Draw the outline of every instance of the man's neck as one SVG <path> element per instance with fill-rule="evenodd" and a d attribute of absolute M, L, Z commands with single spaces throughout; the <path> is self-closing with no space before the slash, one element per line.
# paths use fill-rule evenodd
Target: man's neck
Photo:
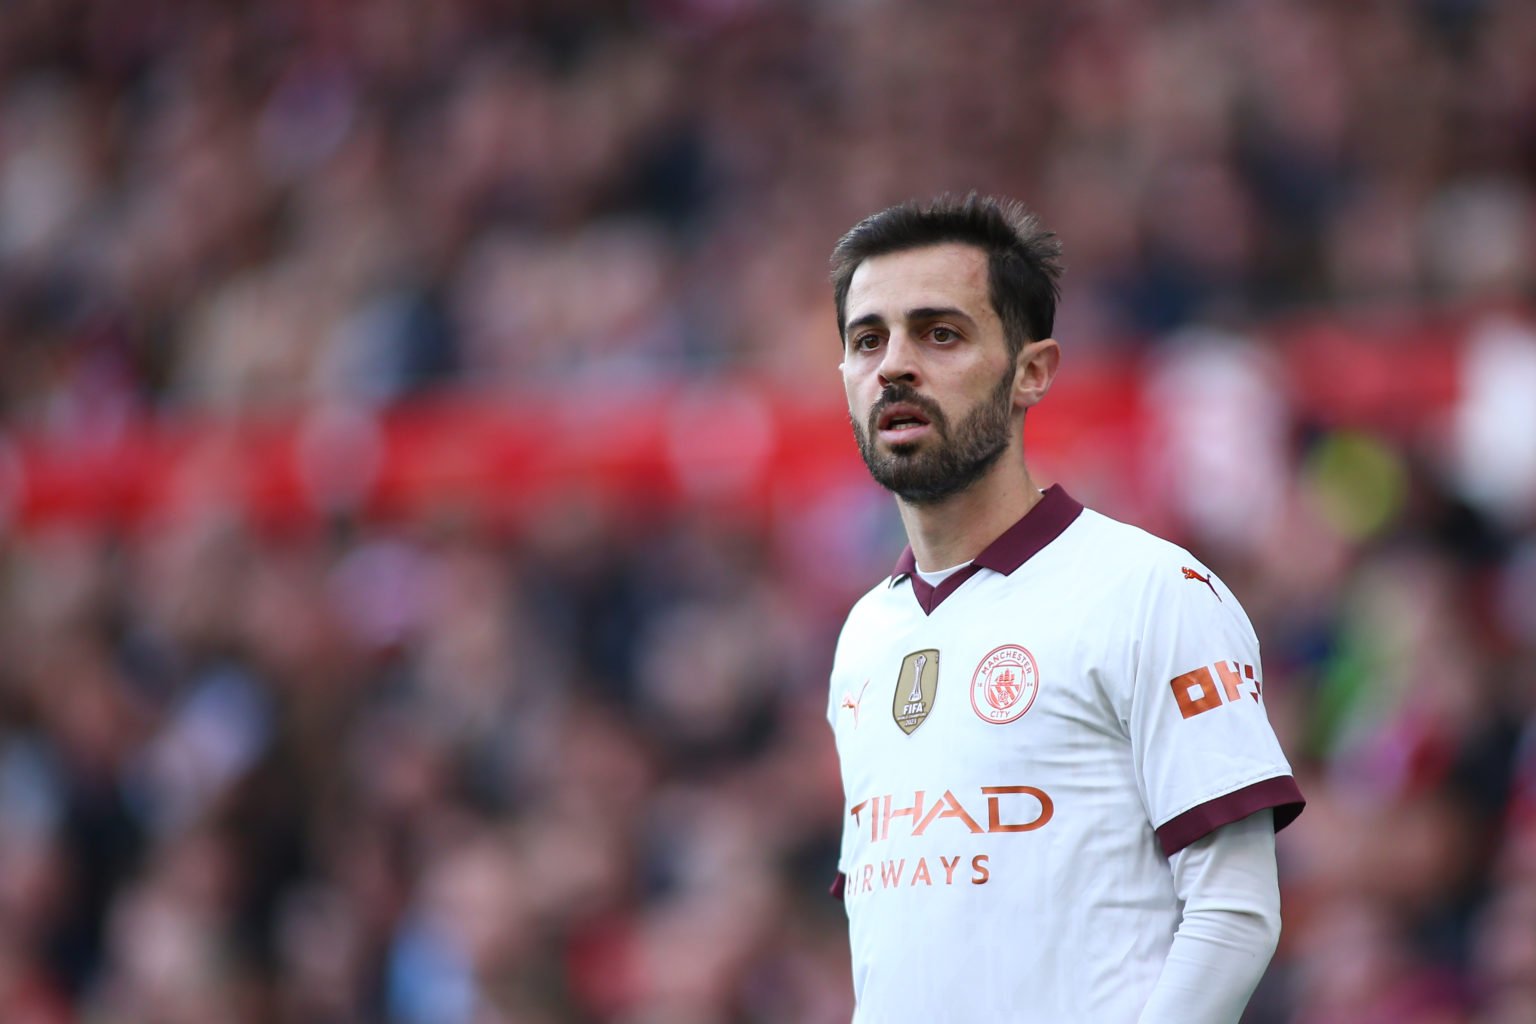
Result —
<path fill-rule="evenodd" d="M 936 504 L 913 505 L 898 499 L 898 507 L 918 568 L 924 571 L 936 571 L 971 561 L 1027 513 L 1042 497 L 1021 458 L 1010 465 L 1000 464 L 989 474 L 964 491 Z"/>

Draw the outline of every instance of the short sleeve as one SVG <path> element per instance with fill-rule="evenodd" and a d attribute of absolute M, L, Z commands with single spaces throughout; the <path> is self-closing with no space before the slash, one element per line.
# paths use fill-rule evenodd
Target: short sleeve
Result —
<path fill-rule="evenodd" d="M 1132 751 L 1144 801 L 1164 853 L 1170 855 L 1223 825 L 1272 807 L 1277 831 L 1298 816 L 1305 802 L 1266 715 L 1258 639 L 1236 598 L 1210 570 L 1174 547 L 1183 558 L 1159 559 L 1146 586 L 1136 647 L 1130 726 Z"/>
<path fill-rule="evenodd" d="M 856 700 L 840 683 L 843 673 L 844 640 L 849 626 L 845 623 L 834 652 L 833 665 L 828 681 L 826 717 L 835 742 L 839 745 L 838 758 L 840 769 L 843 764 L 843 754 L 839 732 L 840 719 L 844 716 L 857 713 L 863 694 L 859 693 Z M 829 887 L 829 892 L 834 898 L 842 899 L 846 882 L 847 870 L 849 830 L 853 825 L 850 815 L 844 814 L 835 875 Z M 844 799 L 845 809 L 847 805 L 846 793 Z"/>

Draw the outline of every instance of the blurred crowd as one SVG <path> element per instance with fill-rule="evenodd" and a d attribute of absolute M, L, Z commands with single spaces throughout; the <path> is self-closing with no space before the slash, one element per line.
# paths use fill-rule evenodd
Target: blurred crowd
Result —
<path fill-rule="evenodd" d="M 1069 267 L 1058 333 L 1069 351 L 1149 361 L 1154 396 L 1202 379 L 1229 402 L 1220 451 L 1205 423 L 1163 422 L 1170 513 L 1154 525 L 1198 550 L 1243 599 L 1265 644 L 1266 700 L 1311 804 L 1280 840 L 1287 929 L 1250 1024 L 1514 1024 L 1536 1020 L 1536 487 L 1527 383 L 1536 379 L 1536 333 L 1519 317 L 1483 332 L 1460 422 L 1386 437 L 1305 421 L 1274 384 L 1270 324 L 1300 311 L 1507 310 L 1536 292 L 1536 9 L 1516 0 L 1384 2 L 760 0 L 0 0 L 0 432 L 107 445 L 147 424 L 299 415 L 323 407 L 379 409 L 429 394 L 495 401 L 583 382 L 582 395 L 644 399 L 648 382 L 733 368 L 835 399 L 836 350 L 824 260 L 841 229 L 890 201 L 967 188 L 1023 196 L 1064 239 Z M 808 1024 L 847 1020 L 851 998 L 842 907 L 828 896 L 843 802 L 824 716 L 826 671 L 843 610 L 894 561 L 901 539 L 881 495 L 851 489 L 846 511 L 815 529 L 845 543 L 838 574 L 810 573 L 793 530 L 770 532 L 684 504 L 635 509 L 572 494 L 509 530 L 462 507 L 391 523 L 344 515 L 273 531 L 216 502 L 118 527 L 0 526 L 0 1018 L 9 1024 Z M 1068 463 L 1052 469 L 1075 495 L 1133 522 L 1144 518 L 1126 490 Z"/>

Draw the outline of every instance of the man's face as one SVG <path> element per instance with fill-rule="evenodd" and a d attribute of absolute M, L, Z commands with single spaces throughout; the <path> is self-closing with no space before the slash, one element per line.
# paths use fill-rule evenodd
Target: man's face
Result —
<path fill-rule="evenodd" d="M 911 504 L 935 503 L 961 491 L 985 475 L 1014 440 L 1014 368 L 1001 323 L 989 299 L 986 254 L 971 245 L 945 244 L 874 257 L 861 263 L 851 279 L 846 305 L 843 374 L 853 428 L 862 456 L 875 480 Z"/>

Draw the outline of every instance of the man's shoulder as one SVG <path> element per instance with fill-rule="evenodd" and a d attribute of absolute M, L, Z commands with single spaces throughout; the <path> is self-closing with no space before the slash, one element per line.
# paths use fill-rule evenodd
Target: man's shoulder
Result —
<path fill-rule="evenodd" d="M 1171 566 L 1194 563 L 1196 559 L 1187 549 L 1143 528 L 1111 517 L 1090 508 L 1086 508 L 1064 537 L 1063 555 L 1075 561 L 1093 564 L 1118 577 L 1162 574 Z"/>
<path fill-rule="evenodd" d="M 901 597 L 914 609 L 918 607 L 903 583 L 893 584 L 892 578 L 887 577 L 880 580 L 851 605 L 839 632 L 834 657 L 834 675 L 838 667 L 860 659 L 880 646 L 881 638 L 890 635 L 893 630 L 900 630 L 908 608 L 900 602 Z"/>
<path fill-rule="evenodd" d="M 886 613 L 896 601 L 897 591 L 903 588 L 902 582 L 891 576 L 886 576 L 881 578 L 853 603 L 847 616 L 845 629 L 870 616 Z"/>
<path fill-rule="evenodd" d="M 1074 544 L 1084 561 L 1106 585 L 1105 592 L 1123 608 L 1139 608 L 1154 616 L 1172 613 L 1175 609 L 1204 607 L 1206 600 L 1241 620 L 1249 633 L 1253 630 L 1237 597 L 1215 572 L 1187 548 L 1140 527 L 1085 509 L 1079 521 L 1084 528 Z"/>

